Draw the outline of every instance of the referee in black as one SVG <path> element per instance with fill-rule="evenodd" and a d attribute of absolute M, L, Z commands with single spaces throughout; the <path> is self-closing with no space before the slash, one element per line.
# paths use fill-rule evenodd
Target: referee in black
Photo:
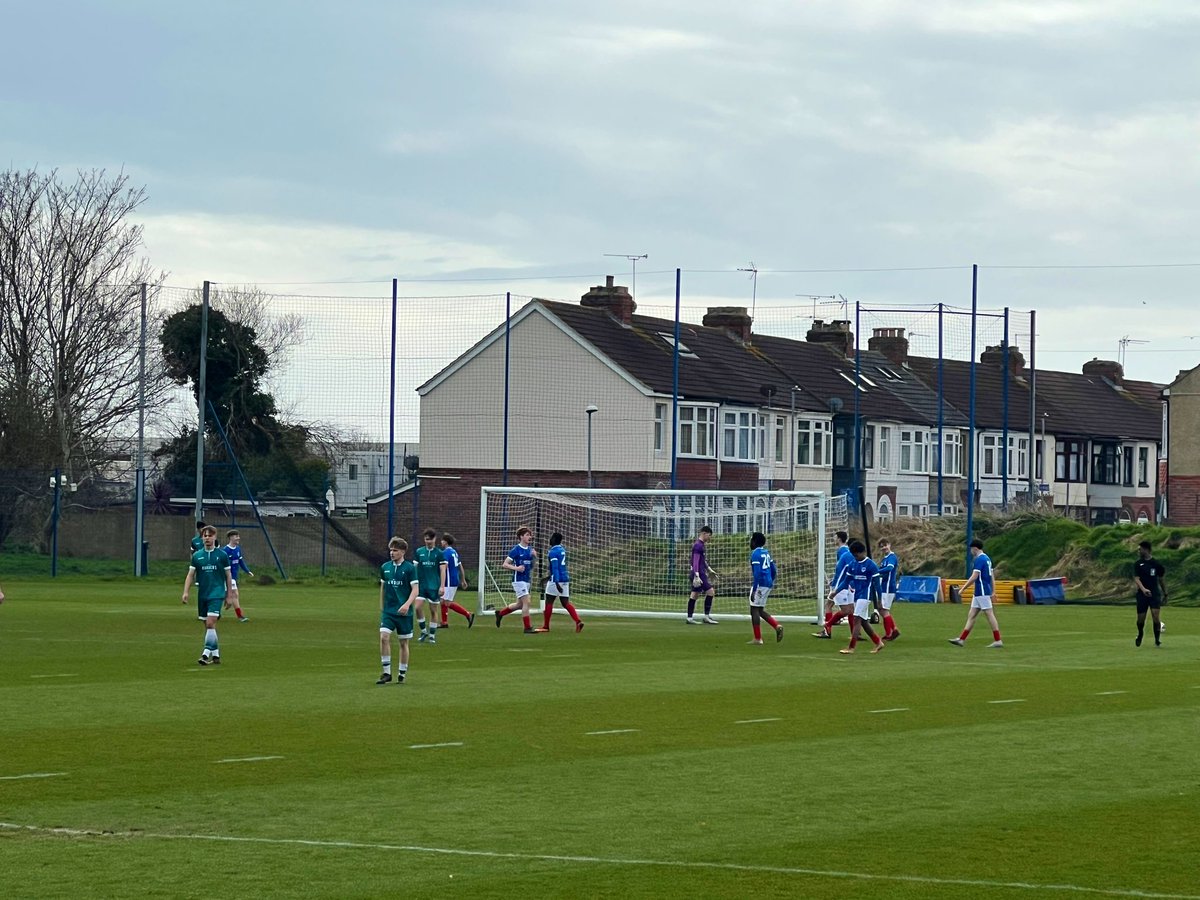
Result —
<path fill-rule="evenodd" d="M 1156 646 L 1161 646 L 1161 630 L 1160 607 L 1167 599 L 1165 586 L 1162 580 L 1165 573 L 1165 567 L 1152 557 L 1150 541 L 1141 541 L 1138 551 L 1139 557 L 1134 565 L 1133 580 L 1136 590 L 1137 618 L 1137 635 L 1134 646 L 1142 645 L 1147 610 L 1151 612 L 1153 623 L 1153 630 Z"/>

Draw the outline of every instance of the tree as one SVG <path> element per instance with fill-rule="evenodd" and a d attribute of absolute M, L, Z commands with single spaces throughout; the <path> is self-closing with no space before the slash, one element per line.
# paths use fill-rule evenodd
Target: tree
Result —
<path fill-rule="evenodd" d="M 142 257 L 142 229 L 127 220 L 146 201 L 145 189 L 132 187 L 124 172 L 111 177 L 102 170 L 80 171 L 73 181 L 31 170 L 0 172 L 0 387 L 0 470 L 40 470 L 36 483 L 46 485 L 42 476 L 57 466 L 74 482 L 86 484 L 107 455 L 107 444 L 128 427 L 139 406 L 139 285 L 161 280 Z M 164 402 L 170 384 L 159 377 L 151 360 L 145 385 L 145 403 L 152 411 Z M 0 478 L 0 544 L 12 526 L 13 480 Z"/>
<path fill-rule="evenodd" d="M 243 291 L 222 293 L 221 302 L 226 311 L 209 308 L 205 393 L 241 467 L 256 494 L 323 497 L 328 461 L 310 450 L 308 427 L 282 421 L 273 396 L 262 385 L 272 365 L 302 335 L 302 322 L 298 316 L 274 317 L 268 312 L 264 295 Z M 179 384 L 191 384 L 194 396 L 199 400 L 199 369 L 202 305 L 194 304 L 165 319 L 160 339 L 167 376 Z M 195 468 L 196 429 L 186 427 L 177 438 L 159 449 L 157 455 L 171 458 L 165 475 L 182 492 L 191 481 Z M 206 444 L 212 460 L 228 461 L 214 423 L 206 417 Z M 206 480 L 206 485 L 227 495 L 241 492 L 234 473 L 227 471 L 221 483 Z M 268 335 L 270 352 L 261 344 L 259 329 Z"/>

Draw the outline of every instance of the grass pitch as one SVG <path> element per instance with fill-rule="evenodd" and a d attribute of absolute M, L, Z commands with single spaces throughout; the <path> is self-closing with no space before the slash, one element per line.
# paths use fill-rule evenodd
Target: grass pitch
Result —
<path fill-rule="evenodd" d="M 377 687 L 377 588 L 281 586 L 243 590 L 250 623 L 221 622 L 222 667 L 197 667 L 203 628 L 178 600 L 179 582 L 5 581 L 9 599 L 0 609 L 0 875 L 6 897 L 377 897 L 388 891 L 406 896 L 987 898 L 1199 896 L 1194 869 L 1200 787 L 1194 758 L 1200 706 L 1200 611 L 1168 608 L 1163 648 L 1133 646 L 1133 611 L 1127 608 L 1013 607 L 999 609 L 1006 648 L 989 651 L 990 634 L 978 629 L 963 650 L 947 644 L 966 616 L 963 606 L 898 606 L 902 637 L 879 655 L 839 656 L 840 641 L 815 641 L 809 627 L 788 625 L 784 643 L 748 647 L 749 623 L 688 627 L 681 621 L 591 620 L 579 635 L 559 616 L 550 634 L 525 636 L 514 616 L 498 631 L 489 615 L 469 631 L 457 616 L 434 648 L 414 643 L 409 683 Z"/>

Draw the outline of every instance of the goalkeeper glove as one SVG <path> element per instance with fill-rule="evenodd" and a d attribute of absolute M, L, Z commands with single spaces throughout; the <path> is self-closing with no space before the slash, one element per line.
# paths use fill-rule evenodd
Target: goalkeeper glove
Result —
<path fill-rule="evenodd" d="M 702 579 L 699 573 L 693 573 L 692 580 L 692 587 L 695 589 L 699 589 L 702 585 Z"/>

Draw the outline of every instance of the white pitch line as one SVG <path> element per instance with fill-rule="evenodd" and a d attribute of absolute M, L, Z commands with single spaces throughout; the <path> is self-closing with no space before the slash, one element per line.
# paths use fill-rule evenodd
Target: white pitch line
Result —
<path fill-rule="evenodd" d="M 754 724 L 781 721 L 782 719 L 778 717 L 773 717 L 769 718 L 761 718 L 735 721 L 734 724 Z"/>
<path fill-rule="evenodd" d="M 56 678 L 79 677 L 77 673 L 64 673 L 60 674 L 40 674 L 29 676 L 34 679 Z"/>
<path fill-rule="evenodd" d="M 1004 699 L 1000 700 L 996 700 L 988 701 L 989 704 L 1002 704 L 1021 703 L 1027 701 L 1024 699 Z"/>
<path fill-rule="evenodd" d="M 1128 692 L 1124 690 L 1116 690 L 1112 691 L 1097 692 L 1096 696 L 1106 696 L 1126 694 Z"/>
<path fill-rule="evenodd" d="M 63 772 L 51 772 L 49 773 L 34 773 L 6 776 L 0 776 L 0 780 L 14 780 L 35 779 L 66 776 L 69 773 Z"/>
<path fill-rule="evenodd" d="M 241 758 L 232 758 L 217 760 L 216 763 L 228 763 L 251 762 L 285 759 L 281 756 L 272 755 L 270 756 L 256 756 Z"/>
<path fill-rule="evenodd" d="M 21 831 L 71 837 L 126 840 L 207 841 L 218 843 L 378 851 L 532 862 L 553 862 L 668 869 L 743 872 L 870 882 L 1024 890 L 1034 892 L 1053 892 L 1150 900 L 1200 900 L 1200 894 L 1184 894 L 1146 891 L 1138 889 L 1104 888 L 1070 884 L 1041 883 L 829 870 L 794 867 L 700 861 L 541 854 L 344 841 L 330 841 L 295 838 L 276 838 L 202 834 L 170 834 L 149 832 L 107 831 L 26 825 L 0 822 L 0 830 Z"/>
<path fill-rule="evenodd" d="M 585 735 L 606 735 L 617 734 L 634 733 L 639 731 L 639 729 L 616 729 L 612 730 L 605 730 L 589 732 L 585 733 Z"/>
<path fill-rule="evenodd" d="M 903 707 L 901 708 L 893 708 L 870 710 L 870 714 L 882 714 L 908 711 L 911 708 Z"/>
<path fill-rule="evenodd" d="M 542 648 L 529 648 L 507 648 L 508 652 L 542 652 Z"/>
<path fill-rule="evenodd" d="M 427 749 L 447 747 L 459 747 L 464 746 L 463 742 L 441 742 L 443 743 L 422 744 L 410 745 L 409 749 L 417 750 L 420 749 Z"/>

